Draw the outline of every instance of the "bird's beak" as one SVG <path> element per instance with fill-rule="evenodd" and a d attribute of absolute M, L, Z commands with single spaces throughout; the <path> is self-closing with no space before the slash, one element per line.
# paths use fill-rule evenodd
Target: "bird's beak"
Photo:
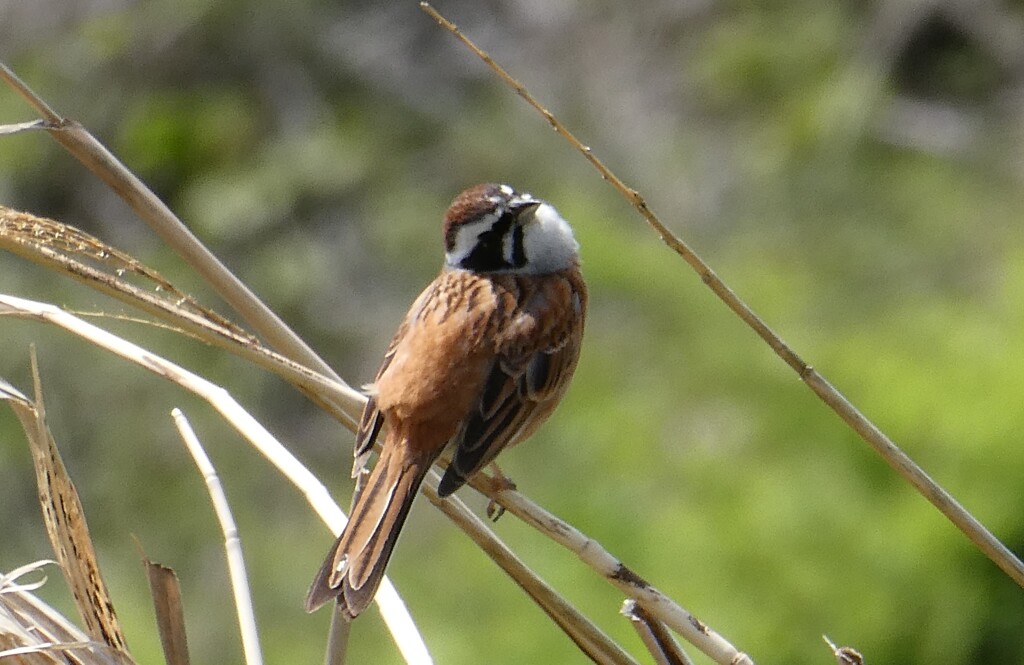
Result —
<path fill-rule="evenodd" d="M 513 207 L 512 211 L 515 215 L 516 219 L 519 224 L 526 224 L 534 221 L 534 213 L 539 206 L 543 204 L 543 201 L 535 200 L 530 200 L 519 203 Z"/>

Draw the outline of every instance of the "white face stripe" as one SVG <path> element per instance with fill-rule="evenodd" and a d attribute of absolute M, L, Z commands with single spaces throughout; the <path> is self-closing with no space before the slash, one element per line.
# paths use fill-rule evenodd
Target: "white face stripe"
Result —
<path fill-rule="evenodd" d="M 515 242 L 513 233 L 510 232 L 505 234 L 502 240 L 502 255 L 505 261 L 510 265 L 514 265 L 513 255 L 515 251 Z"/>
<path fill-rule="evenodd" d="M 446 253 L 446 264 L 452 267 L 458 267 L 472 252 L 476 246 L 480 235 L 491 228 L 500 216 L 500 212 L 496 214 L 489 214 L 477 221 L 461 225 L 456 231 L 454 247 Z"/>

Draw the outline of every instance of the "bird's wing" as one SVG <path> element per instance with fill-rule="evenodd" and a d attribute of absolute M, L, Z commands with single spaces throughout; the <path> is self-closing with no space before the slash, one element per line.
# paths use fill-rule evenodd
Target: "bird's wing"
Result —
<path fill-rule="evenodd" d="M 527 438 L 552 412 L 567 388 L 577 363 L 587 296 L 566 279 L 558 280 L 533 292 L 510 323 L 500 334 L 497 345 L 497 354 L 488 373 L 475 406 L 463 420 L 452 441 L 454 448 L 453 458 L 439 486 L 439 495 L 446 496 L 460 487 L 473 475 L 493 460 L 503 448 Z"/>
<path fill-rule="evenodd" d="M 362 470 L 384 424 L 384 416 L 378 407 L 374 387 L 372 383 L 367 389 L 368 400 L 364 408 L 356 434 L 354 449 L 355 460 L 353 466 L 352 477 L 357 477 Z M 375 383 L 383 375 L 390 365 L 395 355 L 397 348 L 406 334 L 409 324 L 408 316 L 402 323 L 390 343 L 375 378 Z"/>

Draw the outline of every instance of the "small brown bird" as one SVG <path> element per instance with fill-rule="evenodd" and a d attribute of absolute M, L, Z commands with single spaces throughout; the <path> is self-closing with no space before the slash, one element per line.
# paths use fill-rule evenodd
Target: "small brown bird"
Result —
<path fill-rule="evenodd" d="M 579 269 L 578 246 L 570 226 L 551 205 L 505 185 L 483 184 L 465 190 L 451 203 L 444 220 L 446 260 L 440 274 L 414 302 L 387 350 L 363 412 L 355 446 L 357 460 L 368 455 L 384 423 L 388 426 L 380 455 L 344 528 L 311 586 L 304 607 L 311 612 L 336 596 L 344 616 L 350 620 L 365 610 L 374 597 L 404 521 L 426 472 L 447 447 L 453 456 L 437 490 L 441 496 L 449 496 L 504 449 L 529 437 L 555 408 L 568 387 L 579 356 L 587 304 L 587 290 Z"/>

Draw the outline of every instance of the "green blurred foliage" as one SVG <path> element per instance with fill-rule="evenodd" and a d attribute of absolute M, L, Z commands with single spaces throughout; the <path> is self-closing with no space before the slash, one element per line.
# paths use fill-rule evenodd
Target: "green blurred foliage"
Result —
<path fill-rule="evenodd" d="M 458 190 L 480 181 L 507 181 L 552 201 L 576 225 L 593 299 L 584 355 L 566 404 L 532 442 L 503 457 L 503 467 L 529 495 L 580 528 L 760 662 L 830 662 L 819 636 L 858 647 L 871 663 L 1008 663 L 1024 661 L 1024 594 L 875 456 L 647 230 L 636 214 L 530 110 L 410 2 L 65 2 L 0 3 L 1 56 L 60 112 L 81 121 L 160 194 L 226 262 L 356 386 L 370 379 L 396 323 L 440 263 L 439 215 Z M 741 3 L 453 2 L 440 7 L 514 73 L 649 201 L 775 329 L 1017 552 L 1024 552 L 1024 460 L 1017 441 L 1024 426 L 1024 241 L 1021 236 L 1023 16 L 1018 3 Z M 0 374 L 28 390 L 28 342 L 38 346 L 51 423 L 79 489 L 130 644 L 141 663 L 160 659 L 145 584 L 130 535 L 182 577 L 194 662 L 240 662 L 218 529 L 201 484 L 169 421 L 172 406 L 185 409 L 218 466 L 239 521 L 267 662 L 318 662 L 329 617 L 301 612 L 303 592 L 331 539 L 295 493 L 198 400 L 42 324 L 4 320 Z M 417 505 L 390 569 L 439 663 L 579 662 L 578 651 L 459 533 L 427 505 Z M 141 259 L 217 308 L 219 303 L 106 188 L 40 134 L 0 137 L 0 202 L 80 226 Z M 107 326 L 225 386 L 347 501 L 349 435 L 280 381 L 191 340 L 130 323 L 100 319 Z M 12 415 L 0 415 L 1 566 L 4 570 L 47 555 L 29 458 Z M 533 566 L 636 654 L 641 647 L 617 611 L 621 597 L 549 542 L 508 516 L 494 528 Z M 120 314 L 122 307 L 12 256 L 0 261 L 2 291 L 85 310 Z M 398 654 L 372 611 L 353 630 L 351 662 L 397 662 Z M 0 91 L 0 123 L 32 119 L 14 93 Z M 40 593 L 70 612 L 58 580 Z"/>

